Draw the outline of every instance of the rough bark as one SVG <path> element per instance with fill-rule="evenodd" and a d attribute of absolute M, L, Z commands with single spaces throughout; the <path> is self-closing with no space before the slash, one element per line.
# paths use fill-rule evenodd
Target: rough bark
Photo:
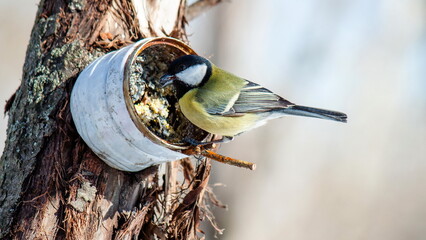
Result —
<path fill-rule="evenodd" d="M 21 85 L 6 106 L 9 116 L 6 145 L 0 163 L 0 238 L 35 239 L 122 239 L 139 238 L 148 239 L 153 237 L 175 239 L 196 238 L 200 220 L 209 212 L 203 201 L 210 170 L 209 161 L 203 160 L 195 168 L 189 159 L 172 165 L 182 170 L 184 178 L 179 184 L 172 179 L 174 188 L 165 194 L 165 182 L 157 165 L 136 173 L 126 173 L 108 167 L 87 147 L 76 131 L 71 118 L 69 106 L 69 96 L 75 80 L 81 70 L 97 57 L 147 36 L 164 35 L 185 39 L 184 24 L 185 0 L 174 0 L 174 23 L 169 27 L 160 22 L 162 12 L 173 12 L 170 6 L 164 11 L 165 5 L 156 5 L 154 1 L 145 0 L 148 14 L 138 21 L 133 3 L 125 0 L 41 0 L 26 56 Z M 171 200 L 165 212 L 164 203 L 165 199 Z"/>

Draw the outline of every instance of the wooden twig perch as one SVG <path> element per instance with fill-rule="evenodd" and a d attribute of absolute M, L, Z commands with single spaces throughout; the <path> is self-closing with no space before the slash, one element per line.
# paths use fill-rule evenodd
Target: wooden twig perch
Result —
<path fill-rule="evenodd" d="M 256 169 L 256 165 L 253 163 L 241 160 L 236 159 L 221 155 L 210 150 L 203 149 L 205 150 L 201 150 L 200 154 L 205 157 L 207 157 L 213 160 L 223 163 L 239 167 L 246 168 L 251 170 L 255 170 Z"/>

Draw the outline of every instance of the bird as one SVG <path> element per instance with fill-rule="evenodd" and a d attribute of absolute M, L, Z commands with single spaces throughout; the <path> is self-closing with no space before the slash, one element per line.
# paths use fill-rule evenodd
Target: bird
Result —
<path fill-rule="evenodd" d="M 289 101 L 258 84 L 237 76 L 216 66 L 206 58 L 196 55 L 184 55 L 171 62 L 166 73 L 160 78 L 159 82 L 162 87 L 172 84 L 176 86 L 176 93 L 181 113 L 193 124 L 209 133 L 222 136 L 222 139 L 208 142 L 199 142 L 192 139 L 185 139 L 185 141 L 193 145 L 203 145 L 211 143 L 222 143 L 231 141 L 236 136 L 263 125 L 268 121 L 288 115 L 294 115 L 324 119 L 347 123 L 347 114 L 340 112 L 298 105 Z"/>

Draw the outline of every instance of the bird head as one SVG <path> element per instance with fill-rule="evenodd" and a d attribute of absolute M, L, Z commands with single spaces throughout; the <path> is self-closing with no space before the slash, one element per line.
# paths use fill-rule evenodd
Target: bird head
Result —
<path fill-rule="evenodd" d="M 198 87 L 204 84 L 210 78 L 212 71 L 212 65 L 209 60 L 199 56 L 195 55 L 185 55 L 174 60 L 170 65 L 166 74 L 160 78 L 160 83 L 163 87 L 176 82 L 188 89 Z"/>

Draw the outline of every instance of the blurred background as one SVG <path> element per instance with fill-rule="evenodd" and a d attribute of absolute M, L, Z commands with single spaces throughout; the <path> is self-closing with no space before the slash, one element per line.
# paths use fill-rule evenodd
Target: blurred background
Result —
<path fill-rule="evenodd" d="M 219 66 L 245 78 L 263 85 L 291 101 L 299 104 L 342 111 L 349 115 L 348 124 L 296 117 L 290 117 L 273 121 L 265 126 L 239 136 L 233 142 L 223 145 L 220 151 L 225 155 L 257 163 L 255 171 L 214 163 L 211 183 L 222 183 L 227 186 L 214 187 L 217 197 L 228 205 L 228 210 L 217 209 L 216 214 L 219 225 L 226 229 L 219 239 L 284 239 L 288 240 L 349 239 L 425 239 L 426 229 L 426 2 L 422 0 L 327 0 L 323 1 L 249 0 L 232 0 L 224 3 L 191 22 L 188 27 L 192 46 L 200 54 L 208 57 Z M 0 63 L 0 103 L 4 103 L 19 85 L 25 53 L 36 11 L 38 1 L 4 0 L 0 2 L 0 44 L 3 48 Z M 3 149 L 7 118 L 0 118 L 0 148 Z"/>

